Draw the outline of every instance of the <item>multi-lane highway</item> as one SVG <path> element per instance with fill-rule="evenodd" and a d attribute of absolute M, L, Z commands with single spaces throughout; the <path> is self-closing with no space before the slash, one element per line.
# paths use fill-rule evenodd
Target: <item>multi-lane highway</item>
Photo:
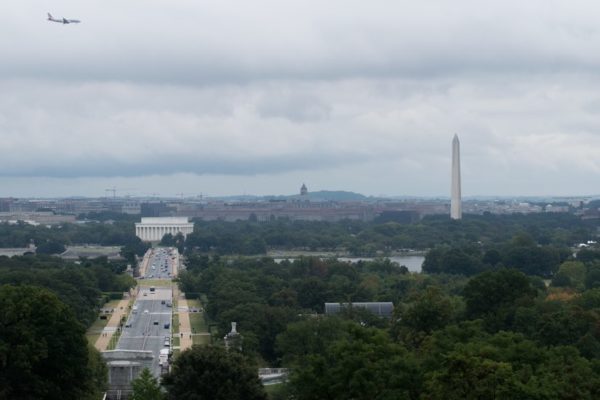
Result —
<path fill-rule="evenodd" d="M 152 253 L 146 269 L 145 274 L 141 279 L 171 279 L 173 275 L 173 264 L 177 261 L 176 249 L 170 248 L 157 248 L 152 250 Z"/>
<path fill-rule="evenodd" d="M 171 253 L 174 249 L 159 248 L 153 250 L 149 257 L 145 277 L 153 281 L 141 280 L 137 297 L 117 345 L 117 349 L 124 350 L 149 350 L 153 352 L 154 358 L 151 372 L 157 377 L 161 375 L 160 354 L 161 349 L 167 349 L 171 347 L 172 290 L 169 286 L 173 271 L 173 259 Z M 163 287 L 156 279 L 165 279 Z"/>

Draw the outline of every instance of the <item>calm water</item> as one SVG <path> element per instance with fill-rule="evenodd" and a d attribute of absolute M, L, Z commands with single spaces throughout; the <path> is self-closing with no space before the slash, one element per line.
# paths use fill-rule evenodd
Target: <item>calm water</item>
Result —
<path fill-rule="evenodd" d="M 425 257 L 423 256 L 393 256 L 389 257 L 390 261 L 398 263 L 399 265 L 403 265 L 407 267 L 409 271 L 414 272 L 421 272 L 423 262 Z M 340 257 L 339 260 L 342 261 L 349 261 L 353 263 L 357 262 L 361 260 L 366 261 L 371 261 L 375 258 L 363 257 Z"/>
<path fill-rule="evenodd" d="M 425 257 L 416 255 L 412 255 L 410 256 L 394 256 L 388 257 L 391 261 L 407 267 L 409 271 L 414 272 L 421 272 L 422 265 Z M 364 257 L 338 257 L 338 260 L 343 261 L 354 263 L 361 261 L 372 261 L 376 258 Z M 293 259 L 291 258 L 274 258 L 274 261 L 279 263 L 285 259 Z"/>

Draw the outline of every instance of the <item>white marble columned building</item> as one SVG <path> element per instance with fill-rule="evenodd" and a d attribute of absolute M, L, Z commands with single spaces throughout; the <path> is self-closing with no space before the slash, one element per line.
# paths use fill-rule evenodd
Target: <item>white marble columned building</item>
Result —
<path fill-rule="evenodd" d="M 193 232 L 194 224 L 189 221 L 188 217 L 143 217 L 140 223 L 135 223 L 136 235 L 138 237 L 143 241 L 160 241 L 166 233 L 170 233 L 174 236 L 181 232 L 184 237 Z"/>

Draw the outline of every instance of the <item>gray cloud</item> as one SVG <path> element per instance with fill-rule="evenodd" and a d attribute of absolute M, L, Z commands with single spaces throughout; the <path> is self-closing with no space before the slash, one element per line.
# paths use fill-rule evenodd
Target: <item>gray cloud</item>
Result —
<path fill-rule="evenodd" d="M 0 182 L 25 194 L 29 189 L 18 181 L 39 182 L 41 176 L 64 194 L 95 193 L 111 179 L 129 187 L 150 187 L 155 182 L 192 186 L 222 195 L 243 190 L 265 193 L 294 189 L 304 180 L 313 188 L 335 188 L 361 191 L 370 194 L 447 194 L 451 135 L 458 132 L 462 141 L 465 194 L 593 193 L 600 175 L 600 127 L 597 121 L 600 59 L 597 17 L 600 7 L 593 2 L 512 1 L 482 6 L 480 2 L 331 1 L 259 1 L 246 4 L 235 1 L 176 1 L 56 0 L 49 11 L 47 2 L 34 0 L 0 8 L 5 21 L 0 27 Z M 43 21 L 46 11 L 83 20 L 79 26 L 63 26 Z"/>
<path fill-rule="evenodd" d="M 270 118 L 284 118 L 296 123 L 309 122 L 315 122 L 325 120 L 329 118 L 331 113 L 331 106 L 323 102 L 317 97 L 313 95 L 301 93 L 302 88 L 298 92 L 290 93 L 278 93 L 274 95 L 270 94 L 259 101 L 257 108 L 258 113 L 261 117 Z"/>
<path fill-rule="evenodd" d="M 123 80 L 144 82 L 186 84 L 240 83 L 257 80 L 288 79 L 344 79 L 362 77 L 412 77 L 425 78 L 466 73 L 527 73 L 577 71 L 595 72 L 600 64 L 600 55 L 592 50 L 600 45 L 600 34 L 595 16 L 600 8 L 594 1 L 584 1 L 577 4 L 536 0 L 525 3 L 514 1 L 483 5 L 475 1 L 431 1 L 421 4 L 405 1 L 380 1 L 369 4 L 357 1 L 330 0 L 326 6 L 317 1 L 285 2 L 264 0 L 246 4 L 235 1 L 210 2 L 185 0 L 176 2 L 135 0 L 125 3 L 114 0 L 80 2 L 64 0 L 51 4 L 57 13 L 74 14 L 84 20 L 80 26 L 59 26 L 42 21 L 47 3 L 40 1 L 31 1 L 2 11 L 9 23 L 3 25 L 0 46 L 4 51 L 4 61 L 0 66 L 0 74 L 8 77 L 83 80 Z"/>

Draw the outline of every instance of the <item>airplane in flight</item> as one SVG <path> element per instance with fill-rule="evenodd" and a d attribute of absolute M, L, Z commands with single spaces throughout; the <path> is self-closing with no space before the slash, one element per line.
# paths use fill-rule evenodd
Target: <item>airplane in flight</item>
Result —
<path fill-rule="evenodd" d="M 53 18 L 51 14 L 47 12 L 48 18 L 46 18 L 50 21 L 64 24 L 79 23 L 82 21 L 75 19 L 65 19 L 67 18 L 57 19 Z"/>

